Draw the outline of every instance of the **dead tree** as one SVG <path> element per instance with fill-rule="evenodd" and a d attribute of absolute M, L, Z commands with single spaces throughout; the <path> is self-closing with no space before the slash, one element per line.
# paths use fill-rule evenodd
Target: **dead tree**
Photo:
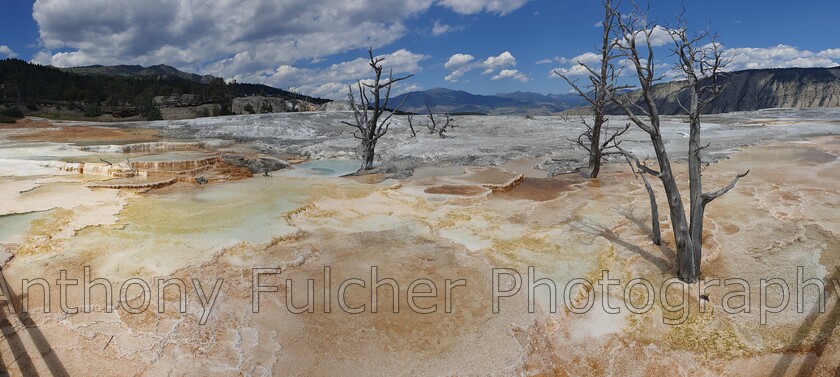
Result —
<path fill-rule="evenodd" d="M 449 113 L 444 113 L 445 121 L 445 122 L 441 127 L 438 132 L 440 138 L 445 138 L 446 136 L 444 135 L 447 130 L 447 128 L 454 128 L 458 126 L 453 123 L 452 124 L 452 119 Z"/>
<path fill-rule="evenodd" d="M 605 151 L 610 148 L 614 139 L 624 133 L 628 128 L 617 131 L 611 135 L 602 135 L 602 130 L 608 121 L 606 115 L 607 107 L 614 97 L 617 91 L 626 88 L 617 86 L 617 79 L 620 75 L 620 70 L 616 70 L 615 65 L 611 62 L 619 56 L 615 51 L 619 40 L 612 37 L 614 27 L 616 11 L 610 0 L 605 0 L 604 5 L 605 11 L 602 39 L 600 50 L 600 66 L 595 69 L 581 62 L 576 63 L 587 71 L 590 84 L 583 86 L 578 85 L 576 80 L 572 80 L 566 75 L 555 70 L 554 73 L 564 79 L 584 100 L 590 104 L 594 118 L 591 125 L 581 116 L 586 131 L 579 136 L 575 142 L 589 153 L 587 177 L 592 179 L 597 178 L 600 172 L 601 163 L 605 155 Z M 608 139 L 602 143 L 602 137 Z"/>
<path fill-rule="evenodd" d="M 688 25 L 684 17 L 679 15 L 677 28 L 670 28 L 669 32 L 674 43 L 673 51 L 678 60 L 677 68 L 689 94 L 689 103 L 686 105 L 680 102 L 681 109 L 688 115 L 690 128 L 688 165 L 689 173 L 690 203 L 690 234 L 694 247 L 694 266 L 697 266 L 698 276 L 702 253 L 703 221 L 706 205 L 735 187 L 739 179 L 747 175 L 749 171 L 739 174 L 723 189 L 713 192 L 703 192 L 702 181 L 702 150 L 709 147 L 709 144 L 701 146 L 701 115 L 712 100 L 718 97 L 726 85 L 721 74 L 727 63 L 722 56 L 721 46 L 717 41 L 717 35 L 706 31 L 692 34 L 688 33 Z"/>
<path fill-rule="evenodd" d="M 412 133 L 412 137 L 416 137 L 416 132 L 413 126 L 413 114 L 408 114 L 407 117 L 407 121 L 410 129 Z"/>
<path fill-rule="evenodd" d="M 694 283 L 699 279 L 702 250 L 702 218 L 705 205 L 732 189 L 740 178 L 747 174 L 740 174 L 726 187 L 718 191 L 689 197 L 692 210 L 691 224 L 686 217 L 686 213 L 661 133 L 661 119 L 652 93 L 654 84 L 662 78 L 655 75 L 653 47 L 650 42 L 657 25 L 648 22 L 646 15 L 637 5 L 634 12 L 625 21 L 617 11 L 612 10 L 616 24 L 615 33 L 618 47 L 633 69 L 639 84 L 640 105 L 629 100 L 629 96 L 614 97 L 612 101 L 622 108 L 633 124 L 648 134 L 657 158 L 659 171 L 637 165 L 640 170 L 657 177 L 662 183 L 667 197 L 677 256 L 678 277 L 685 282 Z M 707 51 L 708 47 L 701 47 L 706 38 L 692 39 L 680 37 L 677 30 L 675 41 L 681 71 L 696 72 L 694 68 L 702 66 L 705 73 L 704 82 L 716 83 L 722 66 L 719 52 L 709 55 L 691 51 Z M 695 76 L 696 82 L 688 80 L 693 104 L 687 109 L 691 118 L 690 144 L 695 143 L 690 152 L 689 161 L 694 158 L 698 168 L 690 177 L 690 183 L 698 193 L 700 189 L 699 153 L 703 148 L 699 148 L 701 104 L 699 94 L 709 92 L 709 98 L 713 98 L 720 89 L 708 89 L 699 83 L 699 76 Z M 678 55 L 684 50 L 685 57 Z M 641 37 L 643 46 L 638 45 Z"/>
<path fill-rule="evenodd" d="M 387 79 L 382 78 L 383 69 L 382 62 L 385 58 L 373 56 L 372 47 L 369 51 L 369 64 L 376 76 L 372 82 L 363 82 L 357 79 L 357 94 L 354 94 L 353 86 L 349 85 L 349 101 L 354 113 L 354 123 L 344 121 L 341 122 L 357 129 L 353 135 L 361 141 L 362 151 L 362 164 L 356 174 L 362 173 L 373 168 L 373 163 L 375 155 L 375 148 L 379 139 L 387 133 L 391 118 L 405 102 L 408 96 L 404 97 L 401 103 L 392 110 L 388 109 L 392 85 L 397 82 L 410 78 L 413 74 L 397 78 L 393 78 L 393 70 L 389 71 Z M 357 105 L 356 96 L 358 94 L 359 102 Z"/>
<path fill-rule="evenodd" d="M 434 117 L 434 114 L 431 109 L 428 102 L 426 102 L 427 113 L 427 117 L 430 119 L 430 123 L 427 123 L 426 126 L 430 133 L 435 133 L 437 128 L 437 123 Z"/>

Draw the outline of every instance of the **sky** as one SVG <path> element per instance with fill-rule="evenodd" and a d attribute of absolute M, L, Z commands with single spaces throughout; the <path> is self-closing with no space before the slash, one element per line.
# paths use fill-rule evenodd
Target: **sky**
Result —
<path fill-rule="evenodd" d="M 103 64 L 171 65 L 185 71 L 274 86 L 316 96 L 341 99 L 346 97 L 348 84 L 371 76 L 365 61 L 368 47 L 373 47 L 375 55 L 385 57 L 383 64 L 397 76 L 413 74 L 411 79 L 398 83 L 397 92 L 443 87 L 488 95 L 506 92 L 568 93 L 572 89 L 552 72 L 559 71 L 584 79 L 575 62 L 589 62 L 600 40 L 601 0 L 108 0 L 0 0 L 0 58 L 15 57 L 40 64 L 61 67 Z M 840 4 L 837 0 L 734 0 L 685 0 L 686 16 L 691 29 L 716 31 L 730 61 L 729 70 L 780 67 L 824 67 L 840 65 L 840 32 L 836 25 Z M 671 0 L 650 0 L 649 18 L 665 28 L 672 24 L 684 4 Z M 656 62 L 664 72 L 674 58 L 668 54 L 669 40 L 666 33 L 657 45 Z"/>

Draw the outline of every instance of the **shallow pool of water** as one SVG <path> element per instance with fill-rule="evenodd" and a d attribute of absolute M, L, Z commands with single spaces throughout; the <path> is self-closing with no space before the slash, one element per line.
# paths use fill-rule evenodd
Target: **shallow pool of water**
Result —
<path fill-rule="evenodd" d="M 295 170 L 290 172 L 290 175 L 307 176 L 319 176 L 338 177 L 350 174 L 356 172 L 359 168 L 361 164 L 361 160 L 315 160 L 295 165 Z"/>
<path fill-rule="evenodd" d="M 46 212 L 31 212 L 31 213 L 7 215 L 0 216 L 0 243 L 20 243 L 23 239 L 23 235 L 30 227 L 32 222 L 43 217 Z"/>
<path fill-rule="evenodd" d="M 120 214 L 116 226 L 89 228 L 79 232 L 63 253 L 87 255 L 88 263 L 117 276 L 131 276 L 139 271 L 154 274 L 168 274 L 187 265 L 208 260 L 220 249 L 242 243 L 266 243 L 277 237 L 295 232 L 296 228 L 290 227 L 283 216 L 289 212 L 304 205 L 310 197 L 315 181 L 304 178 L 286 179 L 274 178 L 255 178 L 242 181 L 200 186 L 180 192 L 159 195 L 149 194 L 132 198 Z"/>

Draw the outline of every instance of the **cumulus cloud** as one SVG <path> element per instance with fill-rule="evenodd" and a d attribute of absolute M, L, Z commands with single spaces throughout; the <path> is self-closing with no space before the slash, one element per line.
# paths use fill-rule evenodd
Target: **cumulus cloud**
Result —
<path fill-rule="evenodd" d="M 368 0 L 349 2 L 341 0 L 307 1 L 293 0 L 247 2 L 196 0 L 93 0 L 81 2 L 70 0 L 37 0 L 33 7 L 33 16 L 39 25 L 41 41 L 48 51 L 38 55 L 39 62 L 60 66 L 99 64 L 130 63 L 147 65 L 165 63 L 218 75 L 260 70 L 305 59 L 322 57 L 365 46 L 381 47 L 401 37 L 406 31 L 403 20 L 428 9 L 433 0 L 418 0 L 407 2 L 399 0 Z M 204 67 L 213 63 L 215 68 L 231 68 L 238 71 L 203 71 Z M 48 53 L 53 49 L 70 49 L 66 52 Z"/>
<path fill-rule="evenodd" d="M 444 67 L 452 72 L 444 78 L 449 82 L 457 82 L 462 75 L 473 69 L 473 63 L 475 60 L 474 56 L 467 54 L 462 54 L 458 53 L 451 56 L 445 64 Z"/>
<path fill-rule="evenodd" d="M 504 15 L 523 6 L 523 5 L 530 0 L 439 0 L 439 4 L 449 8 L 455 12 L 461 14 L 472 14 L 479 13 L 484 11 Z"/>
<path fill-rule="evenodd" d="M 773 47 L 765 48 L 744 47 L 740 48 L 723 48 L 723 56 L 728 62 L 727 71 L 737 71 L 749 69 L 788 68 L 796 67 L 801 68 L 826 67 L 832 67 L 840 65 L 840 49 L 827 49 L 816 52 L 805 50 L 792 46 L 781 44 Z M 592 53 L 586 53 L 572 58 L 563 58 L 545 59 L 551 61 L 566 64 L 549 72 L 549 76 L 556 77 L 555 72 L 568 76 L 586 76 L 590 73 L 576 62 L 579 61 L 592 67 L 599 66 L 599 55 Z M 676 66 L 668 61 L 655 60 L 656 71 L 667 81 L 681 78 L 680 73 L 675 70 Z M 626 59 L 616 62 L 617 66 L 622 68 L 623 75 L 633 74 L 626 68 L 632 65 Z"/>
<path fill-rule="evenodd" d="M 836 49 L 829 49 L 818 52 L 818 56 L 831 59 L 840 59 L 840 48 Z"/>
<path fill-rule="evenodd" d="M 489 75 L 500 70 L 515 67 L 517 63 L 515 58 L 508 50 L 497 56 L 491 56 L 482 61 L 477 61 L 472 55 L 466 54 L 456 54 L 452 55 L 444 66 L 444 67 L 452 72 L 443 79 L 449 82 L 457 82 L 459 78 L 469 71 L 476 69 L 484 69 L 483 74 Z"/>
<path fill-rule="evenodd" d="M 289 65 L 283 65 L 273 70 L 263 70 L 252 74 L 238 76 L 237 81 L 260 82 L 315 96 L 334 99 L 344 99 L 348 93 L 348 84 L 353 84 L 358 80 L 372 80 L 372 72 L 370 68 L 368 59 L 359 58 L 352 60 L 334 64 L 322 69 L 302 68 Z M 419 63 L 428 58 L 428 56 L 402 49 L 389 54 L 377 56 L 385 59 L 382 63 L 386 70 L 392 70 L 395 77 L 420 72 L 422 68 Z M 395 84 L 393 94 L 412 90 L 417 86 L 408 81 Z"/>
<path fill-rule="evenodd" d="M 808 50 L 802 50 L 792 46 L 780 44 L 776 46 L 767 48 L 728 48 L 724 50 L 723 54 L 729 61 L 728 70 L 733 71 L 748 69 L 800 67 L 800 68 L 821 67 L 831 67 L 839 65 L 835 59 L 840 59 L 840 49 L 829 49 L 817 52 L 813 52 Z"/>
<path fill-rule="evenodd" d="M 588 70 L 579 63 L 582 63 L 591 66 L 600 66 L 601 57 L 597 54 L 591 52 L 587 52 L 571 58 L 557 57 L 551 60 L 561 64 L 568 65 L 568 67 L 558 67 L 549 72 L 549 75 L 553 77 L 558 73 L 568 76 L 585 76 L 589 74 Z"/>
<path fill-rule="evenodd" d="M 666 45 L 673 42 L 671 35 L 671 30 L 657 25 L 653 27 L 652 32 L 650 38 L 650 45 L 653 47 L 658 47 Z M 636 32 L 636 43 L 638 47 L 646 46 L 647 42 L 644 35 L 642 31 Z"/>
<path fill-rule="evenodd" d="M 503 68 L 516 66 L 516 59 L 510 52 L 506 51 L 498 56 L 492 57 L 494 56 L 489 57 L 483 62 L 483 66 L 485 69 L 485 74 L 491 73 L 495 70 Z"/>
<path fill-rule="evenodd" d="M 511 79 L 517 80 L 523 82 L 528 82 L 529 78 L 517 70 L 515 69 L 503 69 L 496 75 L 492 77 L 492 80 Z"/>
<path fill-rule="evenodd" d="M 33 17 L 38 24 L 43 50 L 36 54 L 32 61 L 61 67 L 96 64 L 169 64 L 185 70 L 230 78 L 263 73 L 284 65 L 294 65 L 300 61 L 317 61 L 332 55 L 370 46 L 376 49 L 390 44 L 407 34 L 406 20 L 427 12 L 435 4 L 461 14 L 489 13 L 506 14 L 524 5 L 528 0 L 258 0 L 246 2 L 227 0 L 35 0 L 33 7 Z M 437 33 L 454 30 L 452 25 L 437 24 Z"/>
<path fill-rule="evenodd" d="M 18 56 L 18 54 L 6 45 L 0 45 L 0 56 L 4 56 L 10 58 L 14 58 Z"/>

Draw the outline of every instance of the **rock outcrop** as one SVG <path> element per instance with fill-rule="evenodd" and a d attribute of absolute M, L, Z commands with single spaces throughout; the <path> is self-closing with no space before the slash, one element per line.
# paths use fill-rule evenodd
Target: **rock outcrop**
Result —
<path fill-rule="evenodd" d="M 316 105 L 304 100 L 293 100 L 277 97 L 252 96 L 246 97 L 238 97 L 233 99 L 232 106 L 232 112 L 236 114 L 247 114 L 250 112 L 245 110 L 246 105 L 250 105 L 254 113 L 275 113 L 288 112 L 311 111 L 316 110 Z"/>
<path fill-rule="evenodd" d="M 271 172 L 288 168 L 290 164 L 283 160 L 268 156 L 252 157 L 254 158 L 235 154 L 227 154 L 222 157 L 222 160 L 226 163 L 235 166 L 245 167 L 250 170 L 252 174 Z"/>
<path fill-rule="evenodd" d="M 738 111 L 750 111 L 771 108 L 795 108 L 840 107 L 840 67 L 833 68 L 793 68 L 748 70 L 729 73 L 723 78 L 728 82 L 722 94 L 707 107 L 705 112 L 711 114 Z M 684 114 L 679 103 L 688 104 L 689 93 L 684 87 L 685 81 L 676 81 L 656 85 L 652 93 L 661 114 L 673 115 Z M 629 95 L 641 104 L 638 93 L 634 92 Z M 613 108 L 610 112 L 616 114 L 624 114 L 619 108 Z"/>

